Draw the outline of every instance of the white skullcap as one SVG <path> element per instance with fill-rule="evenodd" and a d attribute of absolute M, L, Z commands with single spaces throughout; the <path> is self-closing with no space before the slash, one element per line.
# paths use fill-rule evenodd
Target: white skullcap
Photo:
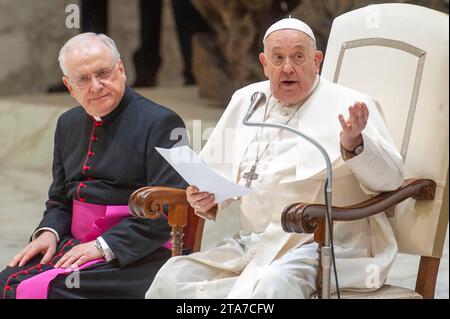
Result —
<path fill-rule="evenodd" d="M 304 33 L 314 40 L 315 42 L 315 37 L 313 32 L 312 30 L 307 24 L 300 20 L 293 18 L 285 18 L 271 25 L 266 32 L 263 39 L 264 40 L 272 33 L 279 30 L 286 29 L 290 29 L 297 30 Z"/>

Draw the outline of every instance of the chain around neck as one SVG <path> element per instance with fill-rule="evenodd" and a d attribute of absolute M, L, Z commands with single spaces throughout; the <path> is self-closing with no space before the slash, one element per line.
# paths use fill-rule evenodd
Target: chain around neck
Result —
<path fill-rule="evenodd" d="M 319 84 L 320 80 L 321 79 L 318 79 L 310 93 L 301 101 L 298 104 L 295 108 L 295 109 L 290 115 L 286 122 L 282 124 L 286 125 L 289 123 L 300 108 L 309 98 L 316 90 Z M 260 155 L 259 154 L 259 149 L 260 143 L 258 143 L 257 153 L 256 156 L 255 165 L 257 164 L 264 154 L 272 142 L 278 137 L 282 130 L 280 129 L 279 129 L 277 134 L 271 139 L 270 139 L 268 143 Z M 269 117 L 271 112 L 275 109 L 278 104 L 280 104 L 279 102 L 275 103 L 266 116 L 268 104 L 269 104 L 269 101 L 272 96 L 272 94 L 271 93 L 266 103 L 263 121 L 264 123 L 268 118 Z M 261 127 L 259 131 L 252 140 L 254 140 L 260 133 L 262 136 L 262 132 L 264 128 L 264 127 Z"/>

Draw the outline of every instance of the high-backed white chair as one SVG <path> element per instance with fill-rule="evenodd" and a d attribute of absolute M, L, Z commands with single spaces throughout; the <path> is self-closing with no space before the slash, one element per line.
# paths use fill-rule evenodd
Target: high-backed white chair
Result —
<path fill-rule="evenodd" d="M 421 256 L 415 291 L 386 285 L 376 292 L 367 294 L 343 294 L 344 298 L 433 298 L 438 270 L 448 223 L 448 170 L 449 136 L 448 118 L 449 108 L 449 60 L 449 18 L 447 14 L 419 6 L 404 4 L 383 4 L 370 6 L 343 14 L 334 20 L 329 38 L 321 76 L 329 80 L 356 89 L 375 98 L 386 121 L 388 128 L 405 163 L 407 177 L 420 179 L 405 181 L 404 186 L 395 192 L 380 195 L 370 203 L 360 204 L 351 209 L 338 211 L 336 216 L 360 213 L 363 208 L 373 214 L 386 209 L 397 240 L 400 252 Z M 287 208 L 283 214 L 283 223 L 286 230 L 295 231 L 305 231 L 305 227 L 293 225 L 294 220 L 310 221 L 314 224 L 322 213 L 315 206 L 303 204 Z M 316 231 L 316 238 L 321 239 L 320 227 L 313 226 L 310 231 Z M 371 204 L 379 205 L 376 209 Z"/>

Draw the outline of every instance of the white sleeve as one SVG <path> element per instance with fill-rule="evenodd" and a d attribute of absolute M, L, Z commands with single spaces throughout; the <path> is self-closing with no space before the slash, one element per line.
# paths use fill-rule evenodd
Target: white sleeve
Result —
<path fill-rule="evenodd" d="M 34 232 L 32 236 L 32 240 L 35 240 L 44 230 L 51 231 L 56 237 L 58 243 L 60 239 L 59 235 L 56 230 L 53 229 L 48 227 L 42 227 Z"/>
<path fill-rule="evenodd" d="M 116 258 L 114 254 L 104 239 L 100 236 L 97 238 L 101 245 L 104 253 L 105 254 L 105 258 L 107 262 L 114 260 Z"/>
<path fill-rule="evenodd" d="M 400 186 L 404 178 L 404 175 L 402 161 L 399 153 L 392 150 L 392 148 L 384 147 L 382 143 L 375 139 L 368 137 L 363 131 L 362 135 L 364 143 L 364 149 L 362 153 L 345 161 L 349 166 L 357 178 L 360 184 L 367 193 L 376 193 L 395 190 Z"/>

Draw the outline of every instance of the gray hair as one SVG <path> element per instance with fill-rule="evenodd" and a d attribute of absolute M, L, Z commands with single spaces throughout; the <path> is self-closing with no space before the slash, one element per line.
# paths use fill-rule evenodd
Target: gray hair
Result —
<path fill-rule="evenodd" d="M 64 75 L 67 75 L 66 63 L 66 59 L 67 51 L 71 48 L 76 46 L 77 44 L 90 38 L 96 38 L 100 40 L 107 45 L 117 62 L 120 58 L 120 54 L 115 43 L 111 38 L 104 34 L 98 34 L 91 32 L 85 32 L 87 33 L 82 33 L 73 37 L 66 42 L 59 52 L 58 60 L 62 71 Z"/>

